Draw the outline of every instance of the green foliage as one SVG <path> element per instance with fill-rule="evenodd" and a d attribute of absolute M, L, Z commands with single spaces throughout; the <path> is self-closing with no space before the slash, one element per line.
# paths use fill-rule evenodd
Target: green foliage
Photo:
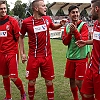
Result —
<path fill-rule="evenodd" d="M 48 3 L 47 5 L 46 3 L 47 11 L 47 15 L 52 16 L 53 16 L 51 9 L 49 7 L 50 3 Z"/>
<path fill-rule="evenodd" d="M 88 14 L 86 10 L 87 9 L 83 9 L 80 14 L 81 16 L 86 17 L 88 16 Z"/>
<path fill-rule="evenodd" d="M 22 4 L 22 1 L 18 0 L 15 2 L 15 5 L 13 9 L 13 11 L 14 15 L 19 17 L 20 18 L 25 18 L 26 9 L 25 11 L 25 9 L 27 4 L 25 3 Z"/>
<path fill-rule="evenodd" d="M 10 5 L 8 3 L 7 5 L 7 14 L 9 14 L 10 9 Z"/>

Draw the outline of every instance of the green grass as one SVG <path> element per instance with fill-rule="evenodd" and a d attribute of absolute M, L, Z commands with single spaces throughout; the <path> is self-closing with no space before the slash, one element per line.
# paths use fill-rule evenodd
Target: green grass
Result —
<path fill-rule="evenodd" d="M 55 100 L 73 100 L 72 95 L 70 91 L 69 84 L 69 79 L 64 78 L 64 73 L 66 58 L 65 53 L 66 55 L 66 47 L 63 45 L 61 40 L 55 39 L 51 39 L 51 43 L 52 51 L 53 58 L 55 71 L 55 79 L 53 80 L 54 84 L 55 92 Z M 36 87 L 35 100 L 47 100 L 46 91 L 45 82 L 44 84 L 44 79 L 40 77 L 40 74 L 39 77 L 37 79 Z M 19 76 L 22 80 L 24 85 L 27 96 L 27 100 L 28 100 L 27 87 L 27 82 L 28 82 L 25 78 L 25 68 L 26 66 L 24 64 L 20 63 L 19 66 Z M 14 82 L 11 82 L 11 86 L 12 96 L 13 100 L 20 100 L 20 95 L 19 91 L 15 86 L 13 83 Z M 2 77 L 0 75 L 0 100 L 4 100 L 3 99 L 5 96 L 5 91 L 3 87 L 2 81 Z M 28 51 L 27 38 L 25 38 L 25 50 Z"/>

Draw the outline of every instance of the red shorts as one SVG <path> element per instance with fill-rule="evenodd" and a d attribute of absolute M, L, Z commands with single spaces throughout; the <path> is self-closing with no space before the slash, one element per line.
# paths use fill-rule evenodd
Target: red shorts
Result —
<path fill-rule="evenodd" d="M 78 80 L 83 80 L 87 66 L 87 61 L 88 63 L 87 57 L 86 59 L 78 60 L 71 60 L 67 59 L 66 63 L 65 74 L 64 76 L 68 78 L 74 78 Z"/>
<path fill-rule="evenodd" d="M 89 67 L 86 72 L 86 75 L 85 75 L 81 89 L 81 92 L 85 94 L 91 94 L 89 95 L 94 94 L 95 94 L 95 96 L 96 100 L 100 100 L 100 74 L 96 73 L 93 73 L 93 72 Z"/>
<path fill-rule="evenodd" d="M 18 77 L 18 67 L 17 54 L 10 55 L 12 54 L 8 55 L 7 55 L 0 53 L 0 75 L 4 76 L 9 75 L 10 75 L 11 78 L 15 78 Z"/>
<path fill-rule="evenodd" d="M 31 55 L 30 55 L 28 59 L 28 61 L 26 71 L 26 78 L 30 80 L 36 79 L 38 77 L 39 69 L 40 67 L 41 75 L 41 76 L 47 80 L 51 80 L 54 79 L 54 69 L 53 65 L 52 56 L 42 57 L 36 57 L 36 58 Z"/>

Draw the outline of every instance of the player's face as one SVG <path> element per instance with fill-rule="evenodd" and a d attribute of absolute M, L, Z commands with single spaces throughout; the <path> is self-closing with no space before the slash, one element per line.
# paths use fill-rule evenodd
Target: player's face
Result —
<path fill-rule="evenodd" d="M 0 4 L 0 18 L 4 17 L 6 15 L 7 11 L 6 4 Z"/>
<path fill-rule="evenodd" d="M 44 2 L 45 1 L 39 1 L 38 4 L 38 14 L 41 16 L 45 16 L 46 14 L 47 7 L 46 6 Z"/>
<path fill-rule="evenodd" d="M 91 16 L 92 20 L 97 20 L 98 18 L 98 14 L 94 6 L 93 5 L 92 3 L 91 6 Z"/>
<path fill-rule="evenodd" d="M 72 21 L 78 21 L 79 20 L 80 12 L 79 14 L 79 10 L 80 9 L 76 8 L 74 9 L 69 13 L 69 17 L 70 17 Z"/>

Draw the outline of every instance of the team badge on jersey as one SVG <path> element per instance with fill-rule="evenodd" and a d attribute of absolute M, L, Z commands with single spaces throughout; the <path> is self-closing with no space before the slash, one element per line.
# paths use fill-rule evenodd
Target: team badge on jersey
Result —
<path fill-rule="evenodd" d="M 48 26 L 49 23 L 47 19 L 46 18 L 46 23 Z"/>
<path fill-rule="evenodd" d="M 34 32 L 36 33 L 44 31 L 47 31 L 47 27 L 46 24 L 41 25 L 35 26 L 34 27 Z"/>
<path fill-rule="evenodd" d="M 6 30 L 10 30 L 10 25 L 7 25 L 6 28 Z"/>
<path fill-rule="evenodd" d="M 0 31 L 0 37 L 7 37 L 7 31 Z"/>
<path fill-rule="evenodd" d="M 93 39 L 98 40 L 100 41 L 100 32 L 94 31 L 93 35 Z"/>
<path fill-rule="evenodd" d="M 29 77 L 29 71 L 26 71 L 26 77 Z"/>

